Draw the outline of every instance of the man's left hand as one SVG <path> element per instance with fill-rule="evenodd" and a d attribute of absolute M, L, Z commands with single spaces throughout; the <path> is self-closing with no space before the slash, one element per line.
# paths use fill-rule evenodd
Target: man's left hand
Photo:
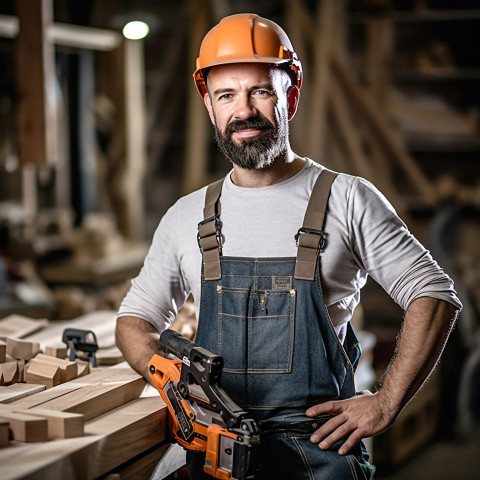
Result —
<path fill-rule="evenodd" d="M 314 432 L 310 439 L 314 443 L 319 443 L 319 448 L 327 449 L 340 440 L 346 438 L 345 442 L 337 452 L 342 455 L 346 454 L 364 438 L 379 434 L 388 429 L 393 422 L 398 412 L 392 412 L 379 391 L 374 394 L 368 391 L 362 391 L 350 399 L 335 401 L 330 401 L 311 407 L 305 413 L 311 417 L 322 415 L 335 415 Z"/>

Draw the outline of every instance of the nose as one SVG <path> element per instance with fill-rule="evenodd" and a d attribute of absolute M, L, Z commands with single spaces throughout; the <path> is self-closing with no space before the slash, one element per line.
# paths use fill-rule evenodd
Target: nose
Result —
<path fill-rule="evenodd" d="M 234 119 L 237 120 L 245 120 L 249 118 L 257 116 L 258 113 L 251 99 L 250 95 L 239 95 L 235 102 Z"/>

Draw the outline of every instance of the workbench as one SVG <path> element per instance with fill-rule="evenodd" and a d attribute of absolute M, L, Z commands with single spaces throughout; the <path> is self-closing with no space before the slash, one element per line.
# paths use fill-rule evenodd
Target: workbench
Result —
<path fill-rule="evenodd" d="M 85 419 L 83 436 L 27 442 L 10 440 L 7 446 L 0 449 L 0 476 L 1 480 L 26 479 L 85 479 L 106 478 L 113 479 L 136 478 L 149 478 L 169 446 L 166 440 L 167 425 L 166 418 L 166 407 L 158 392 L 124 362 L 114 365 L 91 368 L 89 374 L 48 389 L 42 386 L 30 391 L 28 384 L 21 383 L 0 387 L 0 416 L 7 411 L 20 411 L 37 408 L 82 414 Z M 61 334 L 66 326 L 94 330 L 101 350 L 111 351 L 114 346 L 115 312 L 96 312 L 75 320 L 66 322 L 40 322 L 39 331 L 23 336 L 25 340 L 39 342 L 42 348 L 53 343 L 61 344 Z"/>

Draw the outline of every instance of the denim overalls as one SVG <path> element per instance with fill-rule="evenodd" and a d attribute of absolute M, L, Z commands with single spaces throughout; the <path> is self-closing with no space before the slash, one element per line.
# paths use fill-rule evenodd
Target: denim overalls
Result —
<path fill-rule="evenodd" d="M 353 374 L 361 352 L 350 323 L 344 345 L 339 342 L 325 305 L 320 282 L 319 252 L 324 246 L 323 224 L 331 184 L 337 174 L 324 169 L 312 192 L 302 228 L 297 235 L 298 253 L 296 258 L 242 258 L 221 256 L 220 196 L 223 179 L 208 187 L 204 212 L 205 219 L 199 225 L 199 242 L 203 256 L 201 302 L 196 344 L 224 357 L 222 385 L 235 402 L 250 413 L 258 422 L 262 432 L 260 456 L 262 467 L 261 479 L 370 479 L 374 469 L 367 461 L 368 456 L 362 445 L 348 455 L 340 456 L 337 452 L 341 441 L 326 452 L 310 441 L 310 436 L 328 417 L 311 419 L 304 414 L 308 407 L 327 400 L 349 398 L 355 394 Z M 198 454 L 187 453 L 187 462 L 193 479 L 212 478 L 202 473 L 203 458 Z"/>

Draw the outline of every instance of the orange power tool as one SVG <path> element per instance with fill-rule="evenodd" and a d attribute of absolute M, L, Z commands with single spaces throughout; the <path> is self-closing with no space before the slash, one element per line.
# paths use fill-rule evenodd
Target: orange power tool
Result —
<path fill-rule="evenodd" d="M 191 342 L 175 331 L 168 329 L 160 335 L 160 345 L 163 352 L 174 355 L 178 359 L 169 359 L 155 354 L 149 362 L 149 371 L 153 384 L 159 391 L 168 408 L 170 433 L 175 441 L 188 450 L 206 453 L 204 468 L 205 472 L 215 478 L 225 480 L 246 480 L 254 478 L 256 459 L 255 452 L 260 436 L 256 422 L 232 400 L 221 386 L 220 380 L 223 367 L 223 358 Z"/>

